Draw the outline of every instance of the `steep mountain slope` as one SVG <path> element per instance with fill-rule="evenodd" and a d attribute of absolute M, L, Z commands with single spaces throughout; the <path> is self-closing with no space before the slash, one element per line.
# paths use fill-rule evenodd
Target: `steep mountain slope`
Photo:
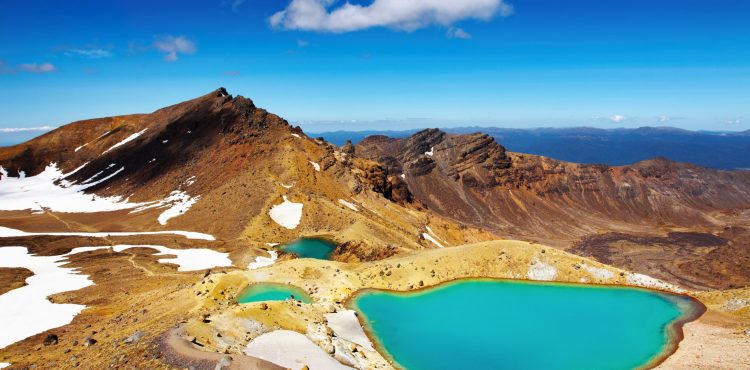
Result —
<path fill-rule="evenodd" d="M 407 194 L 398 191 L 399 180 L 385 178 L 383 167 L 374 162 L 355 158 L 327 143 L 310 139 L 283 119 L 255 106 L 252 101 L 241 96 L 233 97 L 222 88 L 204 96 L 147 114 L 106 118 L 72 123 L 26 143 L 0 150 L 0 165 L 11 181 L 0 181 L 0 193 L 20 175 L 19 181 L 50 177 L 50 191 L 77 189 L 91 198 L 65 206 L 54 200 L 30 199 L 28 203 L 7 202 L 0 214 L 13 215 L 16 220 L 5 226 L 23 229 L 33 228 L 42 218 L 30 216 L 26 208 L 52 216 L 66 229 L 106 230 L 141 230 L 184 229 L 209 233 L 222 240 L 240 239 L 256 246 L 291 240 L 303 235 L 334 235 L 340 241 L 360 241 L 373 248 L 403 247 L 409 249 L 436 246 L 422 237 L 430 217 L 414 207 L 404 208 L 385 199 L 406 200 Z M 489 234 L 470 230 L 460 231 L 454 223 L 455 234 L 443 236 L 448 244 L 487 239 Z M 278 206 L 282 216 L 295 218 L 290 226 L 274 221 L 270 211 Z M 5 192 L 9 200 L 19 194 Z M 302 209 L 296 215 L 295 206 Z"/>
<path fill-rule="evenodd" d="M 723 132 L 691 131 L 668 127 L 643 127 L 631 129 L 622 128 L 604 129 L 585 127 L 545 128 L 520 129 L 493 127 L 473 127 L 447 127 L 442 130 L 450 134 L 468 134 L 478 132 L 486 133 L 502 144 L 510 151 L 522 153 L 539 155 L 569 162 L 595 164 L 606 164 L 612 166 L 629 165 L 641 161 L 663 156 L 673 161 L 690 163 L 710 168 L 729 170 L 750 168 L 750 156 L 737 156 L 736 153 L 750 152 L 750 138 L 747 132 Z M 308 132 L 310 136 L 320 136 L 337 145 L 343 145 L 347 139 L 357 143 L 368 136 L 381 135 L 396 138 L 405 138 L 420 130 L 406 130 L 404 131 L 362 131 Z"/>
<path fill-rule="evenodd" d="M 203 278 L 210 282 L 228 271 L 252 269 L 257 261 L 281 262 L 295 258 L 275 245 L 308 236 L 325 236 L 338 244 L 332 259 L 356 264 L 422 249 L 435 249 L 497 238 L 492 233 L 463 226 L 409 203 L 408 194 L 400 191 L 398 179 L 389 178 L 384 167 L 373 161 L 356 158 L 323 141 L 310 139 L 283 119 L 255 106 L 251 100 L 220 90 L 152 113 L 75 122 L 21 145 L 0 149 L 0 263 L 3 280 L 0 289 L 28 295 L 31 309 L 47 308 L 42 314 L 59 320 L 48 326 L 19 325 L 1 338 L 0 362 L 21 366 L 42 365 L 46 368 L 74 367 L 78 361 L 91 368 L 124 367 L 129 362 L 150 368 L 213 368 L 222 355 L 202 352 L 183 339 L 161 339 L 186 317 L 200 317 L 209 302 L 192 288 Z M 55 279 L 46 269 L 77 285 L 36 296 L 40 275 Z M 142 331 L 149 339 L 111 352 L 136 331 Z M 60 346 L 49 346 L 29 357 L 38 343 L 53 334 L 59 337 Z M 39 259 L 47 263 L 43 271 L 31 264 L 33 277 L 23 291 L 23 280 L 30 272 L 23 268 Z M 234 356 L 236 362 L 256 363 L 251 368 L 279 368 L 258 365 L 258 359 Z M 55 313 L 54 309 L 66 309 L 64 304 L 77 305 L 82 312 Z M 14 308 L 5 304 L 2 324 L 15 318 L 5 313 Z M 14 323 L 37 322 L 26 315 Z M 90 336 L 100 343 L 91 348 Z"/>
<path fill-rule="evenodd" d="M 621 167 L 575 164 L 532 155 L 509 153 L 491 137 L 485 134 L 451 135 L 430 128 L 403 139 L 393 139 L 382 136 L 368 137 L 356 146 L 355 155 L 376 160 L 387 165 L 391 173 L 402 174 L 414 199 L 434 212 L 472 226 L 486 228 L 504 236 L 539 241 L 565 248 L 571 247 L 580 238 L 609 232 L 657 234 L 684 229 L 706 232 L 717 232 L 739 220 L 723 215 L 727 211 L 750 208 L 750 173 L 712 170 L 659 158 Z M 697 285 L 716 285 L 715 277 Z M 746 272 L 741 284 L 750 284 L 750 275 Z M 626 266 L 637 270 L 645 266 Z"/>

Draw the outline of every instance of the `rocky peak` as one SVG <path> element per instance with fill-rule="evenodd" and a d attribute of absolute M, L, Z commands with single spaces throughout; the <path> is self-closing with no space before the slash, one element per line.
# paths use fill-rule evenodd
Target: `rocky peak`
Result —
<path fill-rule="evenodd" d="M 400 156 L 403 161 L 414 161 L 426 155 L 425 153 L 432 152 L 432 149 L 443 141 L 447 134 L 439 129 L 432 128 L 430 129 L 426 129 L 418 132 L 406 139 L 403 145 L 403 151 Z"/>
<path fill-rule="evenodd" d="M 402 141 L 401 150 L 397 153 L 376 158 L 394 169 L 398 167 L 392 163 L 391 157 L 399 159 L 400 166 L 413 176 L 422 176 L 430 173 L 434 168 L 438 167 L 448 176 L 456 179 L 465 178 L 468 183 L 477 185 L 483 183 L 494 186 L 497 177 L 501 176 L 501 172 L 511 166 L 511 159 L 507 156 L 505 148 L 496 142 L 491 136 L 481 133 L 458 135 L 449 135 L 438 129 L 428 129 L 419 132 Z"/>
<path fill-rule="evenodd" d="M 443 150 L 450 150 L 453 158 L 453 167 L 458 170 L 475 165 L 478 165 L 488 170 L 504 169 L 511 166 L 511 159 L 507 156 L 505 148 L 499 144 L 489 135 L 482 133 L 476 133 L 465 135 L 455 135 L 448 138 L 443 146 Z"/>
<path fill-rule="evenodd" d="M 351 141 L 352 140 L 347 140 L 345 144 L 341 147 L 341 151 L 344 153 L 351 154 L 355 154 L 355 148 Z"/>

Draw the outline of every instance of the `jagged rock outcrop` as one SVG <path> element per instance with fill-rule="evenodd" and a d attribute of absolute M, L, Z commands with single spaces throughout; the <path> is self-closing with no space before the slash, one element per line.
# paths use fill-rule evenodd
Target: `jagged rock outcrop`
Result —
<path fill-rule="evenodd" d="M 489 136 L 483 134 L 451 135 L 433 129 L 422 131 L 408 138 L 396 139 L 379 136 L 366 138 L 356 146 L 355 155 L 378 161 L 392 173 L 401 173 L 415 202 L 435 213 L 467 225 L 488 229 L 504 237 L 538 241 L 571 250 L 585 256 L 593 256 L 601 261 L 699 289 L 735 287 L 750 284 L 750 270 L 742 267 L 750 240 L 746 232 L 727 233 L 726 230 L 744 230 L 750 217 L 750 172 L 713 170 L 661 158 L 640 162 L 629 166 L 583 165 L 538 156 L 507 152 Z M 729 234 L 727 244 L 705 246 L 700 243 L 711 236 Z M 696 229 L 689 241 L 664 238 L 664 234 Z M 600 237 L 611 233 L 618 238 Z"/>
<path fill-rule="evenodd" d="M 636 225 L 647 227 L 654 225 L 695 226 L 715 224 L 709 212 L 750 206 L 750 173 L 717 171 L 659 158 L 630 166 L 580 165 L 532 155 L 509 153 L 486 134 L 450 135 L 430 128 L 405 139 L 394 139 L 381 136 L 367 137 L 355 149 L 358 156 L 379 161 L 391 171 L 402 171 L 412 197 L 433 211 L 471 225 L 487 228 L 507 235 L 575 239 L 599 229 L 603 230 Z"/>

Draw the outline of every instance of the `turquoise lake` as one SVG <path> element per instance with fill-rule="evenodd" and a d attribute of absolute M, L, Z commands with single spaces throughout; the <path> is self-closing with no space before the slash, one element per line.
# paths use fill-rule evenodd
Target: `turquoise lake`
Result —
<path fill-rule="evenodd" d="M 302 238 L 280 247 L 283 251 L 294 254 L 301 258 L 330 259 L 330 255 L 336 249 L 336 244 L 325 239 L 319 238 Z"/>
<path fill-rule="evenodd" d="M 301 289 L 297 287 L 289 285 L 269 283 L 257 283 L 250 285 L 241 291 L 237 299 L 238 303 L 247 303 L 267 301 L 282 301 L 288 299 L 293 295 L 295 300 L 299 300 L 305 303 L 311 303 L 312 300 L 308 294 Z"/>
<path fill-rule="evenodd" d="M 402 293 L 368 290 L 357 294 L 350 304 L 360 312 L 363 323 L 385 351 L 403 368 L 413 370 L 457 369 L 530 369 L 534 370 L 631 369 L 646 365 L 668 349 L 672 324 L 693 314 L 698 310 L 688 298 L 633 288 L 554 284 L 493 280 L 462 280 L 415 292 Z"/>

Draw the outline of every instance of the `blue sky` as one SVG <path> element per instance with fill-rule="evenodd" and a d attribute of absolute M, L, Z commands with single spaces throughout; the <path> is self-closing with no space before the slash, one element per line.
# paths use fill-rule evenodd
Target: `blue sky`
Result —
<path fill-rule="evenodd" d="M 666 125 L 692 129 L 725 130 L 750 130 L 750 2 L 742 0 L 559 1 L 545 0 L 372 0 L 362 1 L 306 0 L 100 1 L 25 1 L 0 1 L 0 129 L 61 125 L 79 119 L 150 111 L 224 86 L 232 93 L 251 97 L 257 104 L 313 131 L 344 129 L 395 129 L 435 126 L 488 125 L 510 127 L 578 126 L 623 127 Z"/>

